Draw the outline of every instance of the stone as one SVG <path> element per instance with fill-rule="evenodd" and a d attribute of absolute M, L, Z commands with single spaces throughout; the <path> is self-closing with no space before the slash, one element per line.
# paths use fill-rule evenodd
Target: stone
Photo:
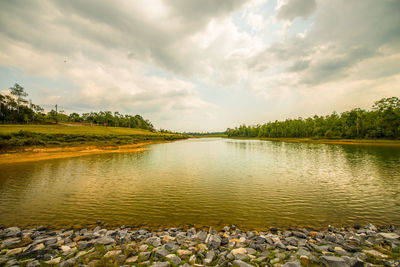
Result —
<path fill-rule="evenodd" d="M 144 260 L 148 260 L 151 254 L 151 252 L 143 252 L 139 253 L 139 255 L 140 259 Z"/>
<path fill-rule="evenodd" d="M 300 248 L 297 252 L 296 254 L 300 256 L 309 256 L 311 253 L 305 249 L 304 248 Z"/>
<path fill-rule="evenodd" d="M 375 232 L 376 231 L 377 231 L 376 225 L 375 227 L 373 224 L 369 223 L 367 223 L 366 226 L 367 229 Z"/>
<path fill-rule="evenodd" d="M 394 233 L 378 233 L 377 235 L 382 237 L 386 239 L 399 239 L 400 237 L 398 234 Z"/>
<path fill-rule="evenodd" d="M 325 265 L 333 267 L 349 267 L 349 266 L 345 261 L 345 260 L 340 257 L 332 256 L 322 256 L 320 259 Z"/>
<path fill-rule="evenodd" d="M 193 265 L 195 264 L 196 260 L 196 256 L 194 255 L 192 255 L 189 259 L 189 263 Z"/>
<path fill-rule="evenodd" d="M 166 257 L 169 253 L 170 252 L 163 247 L 159 248 L 155 250 L 155 255 L 158 257 Z"/>
<path fill-rule="evenodd" d="M 70 250 L 71 248 L 69 246 L 63 245 L 62 247 L 61 245 L 61 250 L 64 252 L 66 252 Z"/>
<path fill-rule="evenodd" d="M 345 250 L 341 247 L 335 247 L 334 249 L 334 253 L 335 252 L 340 255 L 342 256 L 347 254 L 346 250 Z"/>
<path fill-rule="evenodd" d="M 387 258 L 388 256 L 382 253 L 372 249 L 368 250 L 363 250 L 363 253 L 370 255 L 374 257 L 383 258 Z"/>
<path fill-rule="evenodd" d="M 238 249 L 233 249 L 231 252 L 233 255 L 242 254 L 248 253 L 247 252 L 246 248 L 236 248 Z"/>
<path fill-rule="evenodd" d="M 302 255 L 299 259 L 302 264 L 306 266 L 309 266 L 310 264 L 310 258 L 308 256 Z"/>
<path fill-rule="evenodd" d="M 297 237 L 300 238 L 306 239 L 307 237 L 304 233 L 297 231 L 293 231 L 292 234 Z"/>
<path fill-rule="evenodd" d="M 146 251 L 148 249 L 148 245 L 142 245 L 139 247 L 139 251 Z"/>
<path fill-rule="evenodd" d="M 221 239 L 217 236 L 219 235 L 212 235 L 209 239 L 207 243 L 209 247 L 209 249 L 218 249 L 221 243 Z"/>
<path fill-rule="evenodd" d="M 111 250 L 113 251 L 109 251 L 102 257 L 106 258 L 120 255 L 122 252 L 121 250 Z"/>
<path fill-rule="evenodd" d="M 249 256 L 245 254 L 236 254 L 235 257 L 236 260 L 248 260 L 249 258 Z"/>
<path fill-rule="evenodd" d="M 170 261 L 171 259 L 172 264 L 177 265 L 179 265 L 181 263 L 181 259 L 177 256 L 174 254 L 170 254 L 165 257 L 168 258 Z"/>
<path fill-rule="evenodd" d="M 152 267 L 165 267 L 170 266 L 170 263 L 168 262 L 155 262 L 151 265 L 149 266 Z"/>
<path fill-rule="evenodd" d="M 202 242 L 204 242 L 206 240 L 207 236 L 207 232 L 203 231 L 201 231 L 197 234 L 197 238 Z"/>
<path fill-rule="evenodd" d="M 187 250 L 178 249 L 177 252 L 178 256 L 182 257 L 191 255 L 192 253 L 191 251 Z"/>
<path fill-rule="evenodd" d="M 133 263 L 137 262 L 138 258 L 138 256 L 133 256 L 129 258 L 126 260 L 126 263 Z"/>
<path fill-rule="evenodd" d="M 282 267 L 301 267 L 301 266 L 300 262 L 296 261 L 292 261 L 294 262 L 288 262 L 282 265 Z"/>
<path fill-rule="evenodd" d="M 280 241 L 278 241 L 273 244 L 278 248 L 282 249 L 286 249 L 286 246 Z"/>
<path fill-rule="evenodd" d="M 155 247 L 161 246 L 161 239 L 158 237 L 149 237 L 151 238 L 147 239 L 146 243 Z"/>
<path fill-rule="evenodd" d="M 94 244 L 99 245 L 107 245 L 112 244 L 117 242 L 112 238 L 108 237 L 103 237 L 95 240 L 94 239 Z"/>
<path fill-rule="evenodd" d="M 208 252 L 207 251 L 206 258 L 203 260 L 204 264 L 210 264 L 213 260 L 215 256 L 215 252 L 212 250 Z"/>
<path fill-rule="evenodd" d="M 4 233 L 4 237 L 7 238 L 12 237 L 16 237 L 21 236 L 21 229 L 18 227 L 11 227 L 6 229 L 5 228 L 3 235 Z"/>
<path fill-rule="evenodd" d="M 253 265 L 252 265 L 240 260 L 234 260 L 233 262 L 233 266 L 246 267 L 253 267 Z"/>
<path fill-rule="evenodd" d="M 61 257 L 59 257 L 46 261 L 45 262 L 46 264 L 53 265 L 59 264 L 61 260 Z"/>
<path fill-rule="evenodd" d="M 32 261 L 28 263 L 27 263 L 26 267 L 36 267 L 40 266 L 40 264 L 38 260 L 34 260 Z"/>
<path fill-rule="evenodd" d="M 256 254 L 256 250 L 252 248 L 246 248 L 247 254 L 252 255 Z"/>
<path fill-rule="evenodd" d="M 24 248 L 14 248 L 16 249 L 7 250 L 6 255 L 9 256 L 21 253 L 22 252 Z"/>

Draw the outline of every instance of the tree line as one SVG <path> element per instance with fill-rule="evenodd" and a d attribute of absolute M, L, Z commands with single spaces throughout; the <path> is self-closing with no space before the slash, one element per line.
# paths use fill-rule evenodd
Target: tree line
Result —
<path fill-rule="evenodd" d="M 105 126 L 109 126 L 135 128 L 139 128 L 154 131 L 154 127 L 150 121 L 144 119 L 139 115 L 124 115 L 118 112 L 105 111 L 84 113 L 82 114 L 75 113 L 67 114 L 63 111 L 52 110 L 46 113 L 43 108 L 38 105 L 32 103 L 32 101 L 27 99 L 28 94 L 23 87 L 16 83 L 10 90 L 9 94 L 0 94 L 0 120 L 3 124 L 10 123 L 43 123 L 45 124 L 50 123 L 67 122 L 86 123 Z"/>
<path fill-rule="evenodd" d="M 233 129 L 227 128 L 227 135 L 230 137 L 255 137 L 278 138 L 325 138 L 372 139 L 382 138 L 383 139 L 400 139 L 400 99 L 396 97 L 390 97 L 376 101 L 371 110 L 365 110 L 357 108 L 338 114 L 335 112 L 326 116 L 315 116 L 307 118 L 289 119 L 282 121 L 269 122 L 262 125 L 256 125 L 250 126 L 242 125 Z"/>

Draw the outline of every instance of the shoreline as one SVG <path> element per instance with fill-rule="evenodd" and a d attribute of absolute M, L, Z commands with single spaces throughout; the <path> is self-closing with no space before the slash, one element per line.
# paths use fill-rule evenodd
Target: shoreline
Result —
<path fill-rule="evenodd" d="M 360 145 L 381 146 L 400 146 L 400 140 L 382 140 L 376 139 L 378 140 L 370 139 L 323 139 L 301 138 L 269 138 L 259 137 L 261 138 L 255 137 L 222 137 L 228 139 L 251 140 L 259 140 L 279 142 L 296 143 L 302 143 L 325 144 L 335 144 L 356 145 Z"/>
<path fill-rule="evenodd" d="M 22 229 L 18 227 L 0 228 L 0 266 L 21 266 L 34 267 L 42 265 L 65 266 L 141 266 L 239 266 L 243 267 L 258 266 L 294 267 L 307 266 L 373 266 L 377 264 L 387 266 L 400 266 L 400 228 L 392 226 L 377 227 L 369 223 L 363 226 L 359 225 L 344 228 L 326 227 L 322 230 L 316 231 L 304 228 L 283 230 L 272 227 L 262 231 L 242 231 L 234 225 L 226 226 L 221 229 L 184 228 L 165 228 L 153 231 L 142 228 L 131 228 L 123 226 L 109 230 L 99 220 L 95 228 L 69 229 L 52 230 L 42 226 L 30 229 Z"/>
<path fill-rule="evenodd" d="M 30 147 L 26 148 L 22 151 L 16 151 L 10 152 L 0 153 L 0 164 L 8 164 L 26 162 L 38 161 L 52 159 L 56 159 L 77 157 L 96 154 L 117 153 L 138 152 L 148 150 L 145 146 L 153 144 L 166 143 L 173 142 L 165 140 L 166 141 L 159 141 L 141 142 L 136 144 L 116 146 L 103 146 L 89 145 L 65 147 Z"/>

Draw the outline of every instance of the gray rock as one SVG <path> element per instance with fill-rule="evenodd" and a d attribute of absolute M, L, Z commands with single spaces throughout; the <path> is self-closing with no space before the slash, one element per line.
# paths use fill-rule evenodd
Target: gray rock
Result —
<path fill-rule="evenodd" d="M 5 229 L 3 232 L 4 237 L 7 238 L 12 237 L 16 237 L 21 236 L 21 229 L 18 227 L 12 227 Z"/>
<path fill-rule="evenodd" d="M 151 252 L 141 252 L 139 255 L 139 257 L 143 260 L 148 260 L 151 254 Z"/>
<path fill-rule="evenodd" d="M 239 253 L 240 254 L 236 254 L 235 257 L 236 260 L 245 260 L 249 259 L 249 256 L 248 255 Z"/>
<path fill-rule="evenodd" d="M 343 256 L 342 259 L 344 259 L 344 260 L 349 266 L 354 267 L 363 267 L 364 265 L 364 263 L 359 259 L 355 257 L 353 257 Z"/>
<path fill-rule="evenodd" d="M 109 245 L 117 242 L 112 238 L 110 237 L 103 237 L 95 240 L 94 239 L 94 244 L 97 245 Z"/>
<path fill-rule="evenodd" d="M 273 244 L 278 248 L 282 249 L 286 249 L 286 246 L 280 241 L 278 241 Z"/>
<path fill-rule="evenodd" d="M 170 263 L 168 262 L 155 262 L 151 265 L 149 266 L 152 267 L 165 267 L 170 266 Z"/>
<path fill-rule="evenodd" d="M 207 236 L 207 232 L 203 231 L 201 231 L 197 234 L 197 238 L 201 241 L 204 242 L 206 240 Z"/>
<path fill-rule="evenodd" d="M 181 262 L 181 258 L 175 255 L 170 258 L 170 259 L 174 265 L 179 265 Z"/>
<path fill-rule="evenodd" d="M 221 244 L 221 239 L 217 236 L 219 235 L 212 235 L 209 239 L 207 245 L 208 243 L 209 249 L 215 249 L 219 248 Z"/>
<path fill-rule="evenodd" d="M 306 239 L 307 237 L 304 233 L 296 231 L 291 232 L 293 233 L 293 235 L 299 238 L 301 238 Z"/>
<path fill-rule="evenodd" d="M 332 256 L 323 256 L 319 259 L 321 259 L 321 263 L 322 261 L 325 265 L 333 267 L 350 267 L 350 265 L 346 263 L 344 259 L 340 257 Z"/>
<path fill-rule="evenodd" d="M 378 236 L 380 236 L 386 239 L 399 239 L 400 237 L 398 234 L 394 233 L 378 233 Z"/>
<path fill-rule="evenodd" d="M 203 261 L 205 265 L 206 264 L 210 264 L 213 260 L 215 256 L 215 252 L 213 250 L 209 250 L 211 251 L 207 252 L 206 257 Z"/>
<path fill-rule="evenodd" d="M 158 257 L 166 257 L 169 253 L 169 252 L 165 247 L 161 247 L 155 250 L 155 255 Z"/>
<path fill-rule="evenodd" d="M 177 251 L 179 248 L 178 244 L 177 246 L 175 242 L 171 241 L 165 244 L 165 248 L 170 251 L 173 252 Z"/>
<path fill-rule="evenodd" d="M 249 255 L 253 255 L 256 254 L 256 250 L 252 248 L 246 248 L 246 250 Z"/>
<path fill-rule="evenodd" d="M 252 265 L 240 260 L 234 260 L 233 262 L 233 266 L 246 267 L 253 267 L 253 265 Z"/>
<path fill-rule="evenodd" d="M 309 256 L 311 253 L 305 249 L 304 248 L 300 248 L 297 252 L 296 254 L 300 256 Z"/>
<path fill-rule="evenodd" d="M 157 247 L 161 245 L 161 241 L 159 237 L 151 237 L 147 239 L 146 243 L 155 247 Z"/>
<path fill-rule="evenodd" d="M 282 267 L 301 267 L 301 266 L 300 262 L 296 261 L 292 261 L 294 262 L 288 262 L 282 265 Z"/>
<path fill-rule="evenodd" d="M 28 267 L 36 267 L 40 266 L 40 264 L 38 260 L 34 260 L 30 262 L 25 266 Z"/>

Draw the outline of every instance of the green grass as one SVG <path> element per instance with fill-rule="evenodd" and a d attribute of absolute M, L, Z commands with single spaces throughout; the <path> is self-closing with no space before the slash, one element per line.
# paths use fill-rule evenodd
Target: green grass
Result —
<path fill-rule="evenodd" d="M 186 136 L 179 134 L 173 134 L 152 132 L 147 130 L 116 127 L 90 126 L 78 125 L 80 126 L 58 125 L 0 125 L 0 150 L 4 151 L 33 146 L 48 147 L 92 145 L 99 146 L 114 146 L 134 144 L 142 142 L 157 141 L 168 141 L 186 138 Z"/>

